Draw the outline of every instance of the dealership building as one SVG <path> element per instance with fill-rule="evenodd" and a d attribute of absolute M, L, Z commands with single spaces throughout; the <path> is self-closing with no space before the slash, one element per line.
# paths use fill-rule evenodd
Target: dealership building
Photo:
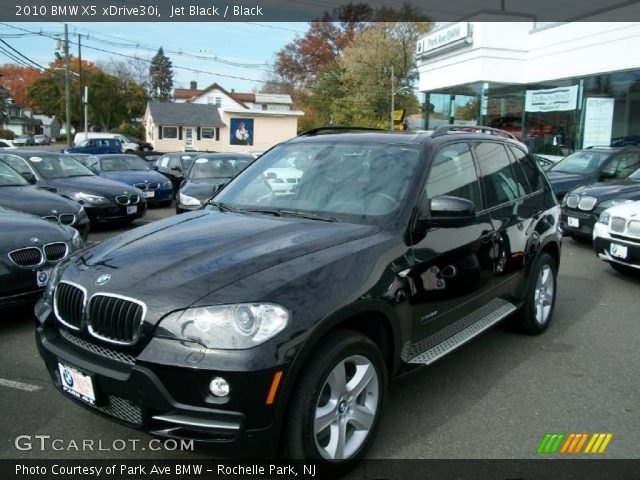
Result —
<path fill-rule="evenodd" d="M 495 14 L 475 17 L 474 21 L 457 22 L 440 26 L 417 40 L 416 54 L 419 77 L 419 88 L 424 94 L 429 113 L 425 117 L 425 128 L 433 128 L 441 124 L 488 125 L 507 130 L 529 145 L 533 152 L 564 156 L 576 149 L 597 145 L 640 144 L 640 23 L 626 22 L 601 22 L 594 16 L 583 21 L 559 23 L 523 21 L 522 17 Z"/>

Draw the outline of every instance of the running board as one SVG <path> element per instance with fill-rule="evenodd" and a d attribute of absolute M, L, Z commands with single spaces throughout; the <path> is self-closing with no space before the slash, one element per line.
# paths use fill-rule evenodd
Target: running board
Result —
<path fill-rule="evenodd" d="M 506 300 L 495 299 L 433 335 L 419 342 L 407 346 L 402 353 L 402 360 L 408 363 L 429 365 L 483 332 L 517 310 L 516 306 Z"/>

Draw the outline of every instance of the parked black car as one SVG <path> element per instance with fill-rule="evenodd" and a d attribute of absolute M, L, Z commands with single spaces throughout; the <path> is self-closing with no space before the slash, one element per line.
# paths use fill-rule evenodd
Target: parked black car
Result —
<path fill-rule="evenodd" d="M 0 206 L 10 209 L 39 216 L 44 219 L 71 226 L 78 230 L 83 240 L 87 240 L 89 229 L 89 219 L 83 207 L 78 203 L 46 190 L 31 185 L 16 171 L 0 159 Z"/>
<path fill-rule="evenodd" d="M 142 140 L 136 137 L 131 135 L 123 134 L 124 136 L 129 142 L 137 144 L 140 152 L 149 152 L 153 150 L 153 145 L 150 143 Z"/>
<path fill-rule="evenodd" d="M 0 152 L 0 159 L 17 171 L 30 183 L 76 201 L 83 206 L 92 223 L 111 222 L 128 223 L 145 215 L 146 211 L 146 202 L 141 191 L 122 183 L 102 178 L 95 175 L 72 156 L 45 151 L 13 150 Z"/>
<path fill-rule="evenodd" d="M 78 231 L 68 226 L 47 221 L 35 216 L 0 207 L 0 268 L 0 309 L 28 303 L 35 303 L 51 276 L 54 266 L 84 245 Z"/>
<path fill-rule="evenodd" d="M 518 142 L 495 135 L 462 132 L 448 126 L 427 134 L 380 133 L 306 134 L 274 147 L 232 180 L 205 209 L 154 222 L 95 245 L 65 262 L 37 306 L 37 344 L 57 389 L 93 411 L 155 435 L 206 440 L 231 454 L 269 456 L 282 446 L 289 456 L 339 463 L 362 456 L 373 441 L 389 378 L 431 363 L 507 317 L 525 333 L 540 334 L 552 321 L 561 243 L 558 206 L 550 186 L 533 157 L 525 153 Z M 309 161 L 295 164 L 303 173 L 291 195 L 272 195 L 263 174 L 269 168 L 288 168 L 291 155 L 305 151 Z M 153 287 L 143 280 L 154 277 Z"/>
<path fill-rule="evenodd" d="M 578 151 L 566 157 L 547 170 L 547 175 L 552 185 L 557 198 L 561 200 L 567 192 L 581 186 L 601 182 L 616 181 L 625 178 L 635 171 L 640 167 L 640 147 L 629 146 L 620 148 L 606 147 L 594 147 Z"/>
<path fill-rule="evenodd" d="M 582 239 L 591 241 L 594 227 L 603 211 L 618 204 L 629 203 L 640 199 L 640 168 L 625 179 L 603 183 L 597 183 L 590 186 L 580 187 L 568 193 L 563 199 L 561 221 L 563 230 L 570 236 L 578 240 Z"/>
<path fill-rule="evenodd" d="M 103 154 L 80 159 L 80 162 L 94 173 L 104 178 L 127 184 L 142 191 L 148 205 L 156 205 L 169 206 L 174 199 L 174 191 L 172 183 L 164 176 L 154 170 L 143 160 L 139 156 L 131 154 Z"/>
<path fill-rule="evenodd" d="M 157 159 L 156 166 L 157 171 L 170 179 L 176 192 L 178 191 L 183 181 L 185 173 L 188 171 L 196 156 L 205 155 L 205 152 L 169 152 L 171 153 L 166 153 Z"/>
<path fill-rule="evenodd" d="M 159 152 L 152 150 L 139 151 L 134 153 L 147 162 L 151 168 L 155 168 L 158 160 L 165 152 Z"/>
<path fill-rule="evenodd" d="M 240 153 L 207 153 L 196 156 L 184 177 L 176 197 L 176 213 L 181 213 L 199 209 L 205 201 L 213 195 L 215 188 L 219 188 L 227 183 L 235 176 L 255 160 L 252 155 Z"/>

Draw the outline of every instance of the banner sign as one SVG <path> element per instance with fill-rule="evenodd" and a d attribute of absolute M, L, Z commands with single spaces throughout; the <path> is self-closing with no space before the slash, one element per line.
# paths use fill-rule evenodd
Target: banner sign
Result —
<path fill-rule="evenodd" d="M 577 109 L 578 86 L 563 87 L 550 89 L 536 90 L 527 90 L 526 95 L 525 110 L 528 112 L 568 111 Z"/>

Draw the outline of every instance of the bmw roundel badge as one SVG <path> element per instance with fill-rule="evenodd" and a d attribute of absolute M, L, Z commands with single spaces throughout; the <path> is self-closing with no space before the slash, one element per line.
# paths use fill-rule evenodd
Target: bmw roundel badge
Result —
<path fill-rule="evenodd" d="M 102 274 L 96 279 L 95 284 L 99 286 L 101 286 L 105 284 L 111 279 L 111 275 L 109 274 Z"/>

